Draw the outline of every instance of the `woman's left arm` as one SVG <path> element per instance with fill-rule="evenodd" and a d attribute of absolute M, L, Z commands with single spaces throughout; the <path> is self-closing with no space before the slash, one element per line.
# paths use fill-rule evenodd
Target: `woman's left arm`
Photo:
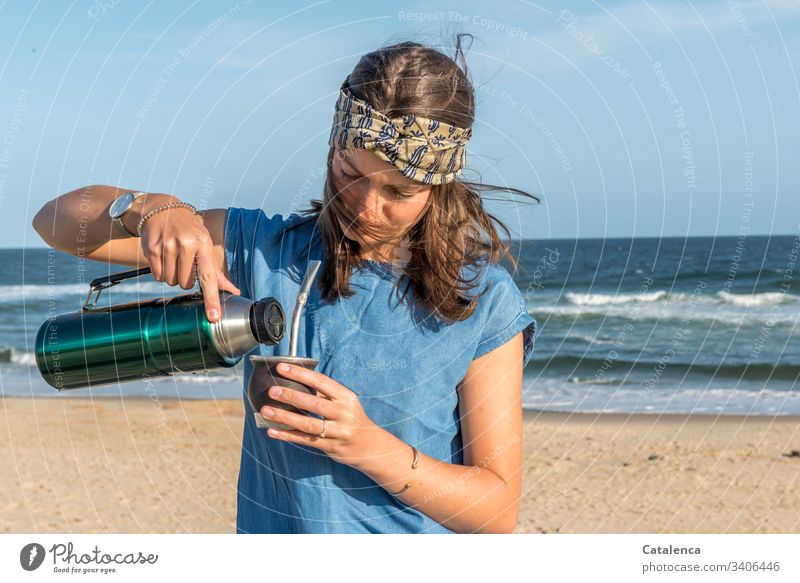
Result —
<path fill-rule="evenodd" d="M 262 410 L 263 415 L 296 428 L 296 430 L 268 430 L 271 437 L 314 447 L 324 451 L 335 460 L 360 470 L 390 492 L 399 492 L 408 483 L 411 487 L 397 495 L 398 499 L 424 513 L 451 530 L 458 532 L 511 533 L 516 526 L 521 492 L 522 436 L 522 411 L 521 402 L 523 342 L 521 333 L 503 345 L 473 361 L 459 387 L 459 409 L 464 450 L 464 465 L 447 463 L 419 452 L 418 467 L 412 470 L 413 453 L 409 445 L 372 422 L 363 411 L 355 393 L 326 375 L 294 366 L 279 371 L 281 375 L 315 388 L 321 396 L 313 396 L 293 390 L 270 389 L 270 397 L 321 415 L 326 421 L 324 438 L 318 436 L 322 429 L 322 420 L 265 406 Z"/>

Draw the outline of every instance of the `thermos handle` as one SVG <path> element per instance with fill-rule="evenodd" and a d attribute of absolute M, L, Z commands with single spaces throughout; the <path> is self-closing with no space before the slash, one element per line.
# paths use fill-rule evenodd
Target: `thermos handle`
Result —
<path fill-rule="evenodd" d="M 124 280 L 146 275 L 151 273 L 151 267 L 146 267 L 140 269 L 121 272 L 99 277 L 91 281 L 90 288 L 82 309 L 85 311 L 93 309 L 95 306 L 102 290 L 109 288 Z M 93 294 L 96 294 L 92 302 L 91 299 Z"/>

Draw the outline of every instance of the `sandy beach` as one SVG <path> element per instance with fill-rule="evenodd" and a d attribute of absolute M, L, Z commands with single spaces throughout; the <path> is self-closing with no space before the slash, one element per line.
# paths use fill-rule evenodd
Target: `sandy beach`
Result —
<path fill-rule="evenodd" d="M 553 414 L 527 413 L 525 428 L 523 499 L 517 533 L 687 532 L 768 533 L 800 532 L 800 419 L 796 417 L 746 417 Z M 0 532 L 223 533 L 235 532 L 235 499 L 243 416 L 242 401 L 173 401 L 55 398 L 42 399 L 0 398 Z"/>

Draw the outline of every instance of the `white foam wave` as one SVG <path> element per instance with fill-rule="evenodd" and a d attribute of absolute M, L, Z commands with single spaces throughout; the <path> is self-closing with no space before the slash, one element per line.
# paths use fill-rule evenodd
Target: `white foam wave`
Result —
<path fill-rule="evenodd" d="M 35 355 L 34 353 L 7 346 L 0 347 L 0 351 L 3 355 L 2 359 L 4 362 L 8 362 L 12 364 L 27 366 L 35 366 Z"/>
<path fill-rule="evenodd" d="M 750 295 L 742 294 L 735 294 L 724 291 L 720 291 L 716 295 L 722 302 L 738 306 L 743 306 L 747 307 L 754 306 L 773 305 L 780 304 L 785 301 L 796 301 L 797 298 L 780 292 L 770 292 L 758 293 Z"/>
<path fill-rule="evenodd" d="M 711 295 L 694 294 L 678 292 L 670 293 L 664 290 L 643 293 L 620 293 L 616 294 L 567 292 L 565 296 L 569 304 L 575 305 L 598 306 L 660 302 L 669 303 L 683 303 L 693 301 L 697 303 L 726 304 L 741 306 L 769 306 L 786 302 L 800 302 L 800 297 L 778 292 L 764 292 L 752 294 L 735 294 L 723 290 Z"/>
<path fill-rule="evenodd" d="M 628 305 L 577 306 L 573 305 L 529 305 L 529 313 L 534 317 L 543 319 L 548 315 L 570 318 L 576 320 L 580 318 L 615 318 L 643 320 L 676 320 L 690 322 L 711 322 L 727 326 L 742 326 L 752 324 L 760 325 L 768 321 L 774 321 L 780 326 L 790 326 L 800 318 L 800 313 L 797 308 L 784 305 L 778 311 L 753 308 L 748 309 L 738 306 L 719 304 L 715 306 L 695 306 L 693 311 L 688 304 L 674 303 L 652 303 L 640 305 L 634 312 Z"/>
<path fill-rule="evenodd" d="M 607 338 L 602 338 L 597 335 L 581 334 L 569 334 L 565 339 L 577 339 L 590 344 L 595 345 L 610 345 L 615 344 L 618 340 Z"/>
<path fill-rule="evenodd" d="M 152 380 L 156 380 L 160 382 L 195 383 L 202 383 L 211 384 L 223 382 L 242 382 L 242 378 L 238 375 L 214 371 L 194 374 L 188 373 L 181 373 L 170 376 L 158 377 L 152 377 Z"/>
<path fill-rule="evenodd" d="M 195 374 L 189 373 L 179 373 L 172 376 L 158 376 L 151 379 L 157 382 L 176 382 L 203 383 L 230 382 L 241 382 L 242 378 L 240 375 L 225 369 L 214 369 L 208 372 L 199 372 Z M 12 347 L 0 347 L 0 352 L 9 355 L 7 362 L 17 365 L 36 367 L 35 353 L 22 350 Z"/>
<path fill-rule="evenodd" d="M 589 306 L 628 304 L 638 302 L 653 302 L 665 299 L 668 295 L 666 291 L 662 290 L 653 292 L 634 294 L 623 293 L 617 294 L 604 294 L 568 292 L 565 297 L 574 305 L 591 305 Z"/>
<path fill-rule="evenodd" d="M 733 386 L 714 386 L 704 387 L 692 386 L 672 387 L 668 390 L 654 391 L 626 382 L 619 385 L 574 383 L 570 380 L 526 376 L 523 393 L 523 404 L 525 408 L 547 411 L 608 413 L 678 413 L 786 415 L 800 413 L 800 391 L 793 389 L 787 384 L 785 390 L 775 389 L 749 390 Z"/>
<path fill-rule="evenodd" d="M 88 283 L 82 284 L 36 285 L 8 285 L 0 286 L 0 303 L 13 303 L 17 304 L 22 302 L 65 298 L 65 296 L 73 296 L 77 299 L 84 299 L 89 290 Z M 159 297 L 163 295 L 173 295 L 177 293 L 191 293 L 179 287 L 169 286 L 160 282 L 126 282 L 103 292 L 103 294 L 134 296 L 142 296 L 142 298 Z"/>
<path fill-rule="evenodd" d="M 798 318 L 800 297 L 777 292 L 765 292 L 753 294 L 735 294 L 724 291 L 712 294 L 670 293 L 660 290 L 655 292 L 610 294 L 604 293 L 582 293 L 572 292 L 565 294 L 566 301 L 553 297 L 554 303 L 539 301 L 529 302 L 529 312 L 533 315 L 543 315 L 548 314 L 579 317 L 619 317 L 643 319 L 677 319 L 689 321 L 718 321 L 724 324 L 741 324 L 762 322 L 773 319 L 790 324 Z"/>
<path fill-rule="evenodd" d="M 596 376 L 582 377 L 575 375 L 568 377 L 568 382 L 574 384 L 585 384 L 600 385 L 604 384 L 611 385 L 620 385 L 625 381 L 624 377 L 607 377 L 599 378 Z"/>

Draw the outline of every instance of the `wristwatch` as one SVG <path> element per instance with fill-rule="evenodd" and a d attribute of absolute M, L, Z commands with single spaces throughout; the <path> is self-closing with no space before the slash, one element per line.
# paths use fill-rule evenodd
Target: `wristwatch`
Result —
<path fill-rule="evenodd" d="M 109 209 L 109 214 L 113 222 L 120 226 L 130 235 L 136 237 L 139 235 L 128 230 L 121 219 L 130 209 L 137 198 L 147 193 L 143 192 L 126 192 L 114 200 Z"/>

